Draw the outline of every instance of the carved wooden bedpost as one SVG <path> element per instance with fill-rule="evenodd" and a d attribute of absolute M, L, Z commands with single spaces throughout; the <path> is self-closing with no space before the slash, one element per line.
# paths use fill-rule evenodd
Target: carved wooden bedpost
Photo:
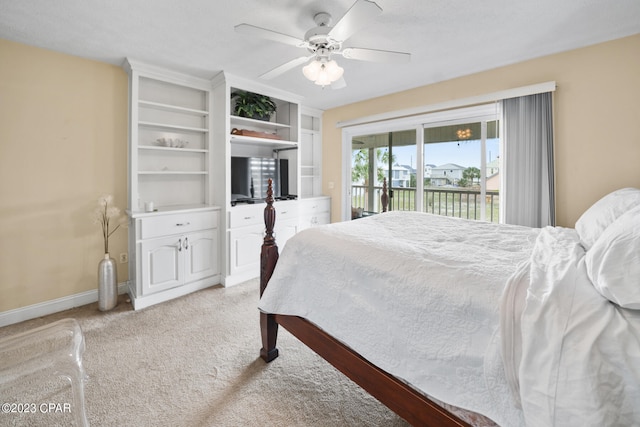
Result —
<path fill-rule="evenodd" d="M 261 297 L 275 268 L 278 257 L 278 249 L 275 241 L 274 232 L 274 227 L 276 216 L 276 210 L 273 206 L 274 201 L 273 196 L 272 179 L 268 179 L 266 206 L 264 210 L 265 234 L 264 241 L 261 250 L 260 281 L 260 295 Z M 278 350 L 276 346 L 278 327 L 273 314 L 267 314 L 260 312 L 260 319 L 262 346 L 260 353 L 261 358 L 267 362 L 270 362 L 278 356 Z"/>
<path fill-rule="evenodd" d="M 382 212 L 387 212 L 388 204 L 388 196 L 387 183 L 386 176 L 383 180 L 382 194 L 381 196 Z"/>

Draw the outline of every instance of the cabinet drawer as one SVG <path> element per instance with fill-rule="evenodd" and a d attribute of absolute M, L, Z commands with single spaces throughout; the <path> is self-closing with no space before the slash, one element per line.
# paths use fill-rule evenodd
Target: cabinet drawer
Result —
<path fill-rule="evenodd" d="M 276 209 L 276 224 L 280 221 L 284 221 L 289 219 L 293 219 L 297 218 L 299 213 L 298 202 L 296 201 L 277 201 L 273 204 Z"/>
<path fill-rule="evenodd" d="M 160 215 L 152 217 L 140 219 L 140 239 L 146 239 L 167 235 L 178 234 L 200 230 L 216 228 L 218 225 L 218 212 L 214 211 L 197 212 Z"/>
<path fill-rule="evenodd" d="M 330 198 L 326 197 L 327 198 L 322 198 L 304 199 L 300 200 L 300 210 L 301 214 L 315 213 L 324 212 L 330 212 Z"/>
<path fill-rule="evenodd" d="M 259 203 L 254 205 L 233 207 L 229 215 L 229 228 L 231 229 L 253 225 L 264 225 L 264 210 L 266 207 L 266 203 Z M 298 214 L 298 202 L 294 200 L 295 201 L 277 201 L 273 203 L 276 210 L 276 224 L 278 221 L 297 218 Z"/>
<path fill-rule="evenodd" d="M 229 214 L 229 228 L 236 228 L 263 223 L 263 213 L 266 205 L 262 203 L 254 205 L 246 206 L 237 206 L 232 208 Z"/>

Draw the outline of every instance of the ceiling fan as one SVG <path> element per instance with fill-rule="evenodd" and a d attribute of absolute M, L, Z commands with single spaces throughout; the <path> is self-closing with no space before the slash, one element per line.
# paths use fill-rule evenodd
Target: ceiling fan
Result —
<path fill-rule="evenodd" d="M 376 62 L 387 62 L 404 63 L 410 61 L 410 54 L 401 52 L 353 47 L 343 47 L 343 42 L 354 34 L 383 11 L 375 2 L 366 0 L 357 0 L 333 27 L 331 14 L 324 12 L 317 13 L 313 18 L 317 26 L 307 31 L 303 39 L 244 23 L 235 26 L 235 31 L 250 36 L 254 36 L 307 49 L 310 54 L 293 59 L 259 76 L 259 78 L 268 80 L 276 77 L 300 65 L 308 63 L 303 69 L 303 73 L 308 79 L 321 86 L 331 85 L 335 89 L 347 86 L 343 76 L 343 69 L 332 59 L 332 55 L 339 55 L 348 59 Z"/>

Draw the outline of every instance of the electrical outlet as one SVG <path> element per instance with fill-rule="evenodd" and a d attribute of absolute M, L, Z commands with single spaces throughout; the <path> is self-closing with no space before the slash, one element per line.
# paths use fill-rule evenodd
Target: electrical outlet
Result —
<path fill-rule="evenodd" d="M 128 261 L 128 254 L 126 253 L 121 253 L 119 257 L 119 262 L 122 263 L 127 263 Z"/>

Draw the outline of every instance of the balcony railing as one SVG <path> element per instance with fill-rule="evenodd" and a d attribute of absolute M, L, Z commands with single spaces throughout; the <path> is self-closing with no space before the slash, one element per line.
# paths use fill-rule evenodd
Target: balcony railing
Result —
<path fill-rule="evenodd" d="M 481 219 L 482 199 L 481 192 L 477 190 L 460 188 L 429 188 L 424 190 L 422 211 L 442 215 L 477 220 Z M 368 186 L 352 185 L 352 207 L 361 208 L 366 211 L 372 210 L 377 213 L 381 211 L 380 199 L 382 187 L 373 186 L 373 199 L 370 205 Z M 390 210 L 415 210 L 416 188 L 393 187 L 393 197 L 389 198 Z M 499 222 L 499 191 L 485 191 L 485 220 L 493 222 Z"/>

